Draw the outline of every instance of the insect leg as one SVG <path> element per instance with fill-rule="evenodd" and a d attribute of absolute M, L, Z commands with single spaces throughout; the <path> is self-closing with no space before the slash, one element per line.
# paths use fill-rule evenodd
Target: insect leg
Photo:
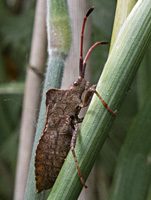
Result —
<path fill-rule="evenodd" d="M 75 126 L 75 129 L 72 136 L 71 143 L 70 145 L 71 149 L 74 159 L 77 169 L 80 179 L 84 187 L 87 188 L 87 186 L 86 186 L 83 178 L 78 164 L 76 156 L 74 149 L 75 149 L 76 141 L 78 133 L 79 127 L 77 123 Z"/>
<path fill-rule="evenodd" d="M 84 118 L 83 116 L 82 118 L 78 118 L 77 121 L 77 123 L 82 123 Z"/>
<path fill-rule="evenodd" d="M 93 90 L 94 91 L 96 89 L 96 85 L 94 85 L 91 87 L 86 89 L 83 96 L 82 107 L 85 107 L 89 105 L 92 98 L 94 92 L 91 91 Z"/>
<path fill-rule="evenodd" d="M 84 98 L 83 99 L 83 107 L 84 107 L 88 105 L 89 105 L 90 102 L 93 94 L 94 92 L 96 94 L 104 106 L 110 113 L 115 114 L 117 113 L 117 109 L 116 111 L 112 111 L 111 108 L 108 107 L 108 105 L 102 98 L 96 90 L 96 85 L 94 85 L 90 87 L 85 94 Z"/>

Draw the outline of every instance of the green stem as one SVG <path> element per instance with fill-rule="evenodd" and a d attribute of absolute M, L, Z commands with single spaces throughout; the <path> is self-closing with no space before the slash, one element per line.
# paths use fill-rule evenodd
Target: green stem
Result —
<path fill-rule="evenodd" d="M 47 11 L 47 15 L 48 45 L 48 51 L 49 55 L 46 75 L 43 92 L 38 122 L 37 126 L 35 139 L 30 166 L 25 195 L 25 199 L 27 200 L 40 199 L 45 199 L 47 195 L 46 191 L 38 195 L 36 194 L 35 185 L 34 163 L 35 151 L 36 148 L 39 140 L 42 134 L 46 115 L 45 98 L 46 100 L 46 91 L 51 88 L 60 88 L 65 64 L 65 61 L 68 55 L 70 49 L 71 41 L 71 33 L 70 20 L 68 10 L 67 1 L 65 0 L 47 0 L 47 7 L 48 7 Z"/>
<path fill-rule="evenodd" d="M 130 86 L 134 78 L 140 63 L 151 40 L 151 17 L 150 0 L 139 0 L 132 11 L 122 27 L 118 36 L 108 59 L 101 77 L 98 84 L 97 90 L 105 101 L 107 102 L 112 109 L 119 109 Z M 85 181 L 88 176 L 97 157 L 102 147 L 115 118 L 115 117 L 105 109 L 96 96 L 93 97 L 90 107 L 86 115 L 81 127 L 75 150 L 76 152 L 78 162 Z M 73 157 L 70 151 L 62 168 L 48 199 L 51 200 L 57 199 L 66 200 L 70 199 L 71 200 L 77 199 L 82 188 L 83 187 L 78 176 Z"/>
<path fill-rule="evenodd" d="M 113 29 L 111 42 L 110 49 L 110 52 L 113 46 L 117 36 L 124 22 L 134 6 L 136 4 L 137 0 L 118 0 L 117 3 L 115 16 L 114 20 L 114 24 Z"/>

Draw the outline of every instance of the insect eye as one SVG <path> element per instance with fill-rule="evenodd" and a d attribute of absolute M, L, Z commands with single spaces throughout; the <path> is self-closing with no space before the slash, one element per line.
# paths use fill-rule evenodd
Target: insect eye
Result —
<path fill-rule="evenodd" d="M 74 114 L 69 117 L 73 120 L 75 117 L 75 115 Z"/>
<path fill-rule="evenodd" d="M 78 84 L 78 82 L 76 81 L 72 84 L 75 86 L 79 85 Z"/>

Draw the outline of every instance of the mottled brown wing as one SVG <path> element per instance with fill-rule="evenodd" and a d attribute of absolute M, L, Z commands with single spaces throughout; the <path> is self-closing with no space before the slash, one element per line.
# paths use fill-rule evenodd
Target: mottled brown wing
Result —
<path fill-rule="evenodd" d="M 73 128 L 71 126 L 71 120 L 70 116 L 64 115 L 64 102 L 63 105 L 60 101 L 60 99 L 61 91 L 53 90 L 52 92 L 53 96 L 52 96 L 49 91 L 49 96 L 47 95 L 46 105 L 47 107 L 46 121 L 41 139 L 40 139 L 36 150 L 35 161 L 35 166 L 36 188 L 36 192 L 39 193 L 44 190 L 50 189 L 53 185 L 57 177 L 67 155 L 70 148 L 70 143 L 72 135 Z"/>
<path fill-rule="evenodd" d="M 44 190 L 50 189 L 53 185 L 57 177 L 67 155 L 70 148 L 70 143 L 71 139 L 70 135 L 60 135 L 59 132 L 53 131 L 52 130 L 51 134 L 46 132 L 42 136 L 37 147 L 35 159 L 35 166 L 36 186 L 36 192 L 39 193 Z"/>

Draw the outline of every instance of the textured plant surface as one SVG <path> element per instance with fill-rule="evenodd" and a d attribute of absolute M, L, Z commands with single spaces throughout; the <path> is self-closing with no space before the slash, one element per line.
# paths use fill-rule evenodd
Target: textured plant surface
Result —
<path fill-rule="evenodd" d="M 131 13 L 124 24 L 118 36 L 108 59 L 101 77 L 98 84 L 98 90 L 105 101 L 109 103 L 110 107 L 113 109 L 119 109 L 122 102 L 130 86 L 145 52 L 148 46 L 151 39 L 151 32 L 150 9 L 150 0 L 146 0 L 142 1 L 138 1 Z M 76 152 L 80 167 L 84 177 L 87 177 L 102 146 L 106 138 L 107 138 L 108 132 L 114 120 L 114 116 L 110 115 L 100 104 L 99 100 L 95 96 L 92 101 L 89 109 L 86 115 L 80 131 L 76 147 Z M 75 168 L 74 161 L 70 152 L 64 165 L 57 180 L 55 185 L 52 190 L 50 194 L 49 199 L 76 199 L 78 196 L 82 188 L 80 181 Z"/>
<path fill-rule="evenodd" d="M 42 133 L 44 125 L 46 113 L 45 103 L 46 97 L 46 91 L 51 88 L 60 88 L 65 64 L 65 61 L 70 49 L 71 41 L 71 36 L 70 21 L 68 12 L 67 1 L 61 0 L 62 1 L 48 0 L 47 3 L 47 23 L 48 45 L 48 52 L 49 56 L 48 60 L 46 76 L 43 90 L 43 94 L 41 104 L 38 122 L 36 132 L 35 140 L 32 155 L 30 166 L 29 174 L 27 184 L 25 195 L 25 199 L 44 199 L 46 195 L 46 193 L 42 193 L 38 196 L 36 193 L 35 187 L 32 186 L 35 185 L 34 160 L 35 155 L 35 151 L 40 137 Z"/>

